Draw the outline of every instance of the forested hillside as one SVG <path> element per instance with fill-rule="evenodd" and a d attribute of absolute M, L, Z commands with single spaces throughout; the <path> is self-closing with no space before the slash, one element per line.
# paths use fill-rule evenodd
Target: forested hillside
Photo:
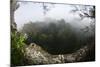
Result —
<path fill-rule="evenodd" d="M 79 18 L 77 23 L 80 23 L 80 24 L 81 25 L 75 24 L 75 21 L 67 22 L 68 21 L 62 18 L 60 19 L 45 18 L 45 20 L 41 21 L 42 20 L 35 21 L 25 22 L 22 27 L 18 30 L 17 26 L 18 26 L 17 22 L 15 22 L 14 15 L 15 17 L 15 12 L 20 6 L 19 1 L 15 0 L 11 0 L 10 3 L 11 1 L 11 66 L 24 66 L 31 65 L 48 64 L 65 63 L 79 62 L 90 61 L 95 61 L 95 6 L 92 6 L 92 8 L 85 8 L 89 6 L 80 7 L 76 6 L 71 6 L 75 9 L 72 9 L 70 12 L 74 14 L 77 14 Z M 39 3 L 37 4 L 42 4 L 43 12 L 41 11 L 43 13 L 44 17 L 50 9 L 47 10 L 48 5 L 45 5 L 45 3 Z M 79 22 L 85 19 L 91 20 L 91 22 L 86 25 L 84 25 Z M 54 7 L 55 3 L 54 3 L 50 5 L 53 5 Z M 24 3 L 24 5 L 27 5 L 27 3 Z M 67 17 L 69 17 L 68 15 Z M 82 26 L 84 27 L 81 27 Z"/>

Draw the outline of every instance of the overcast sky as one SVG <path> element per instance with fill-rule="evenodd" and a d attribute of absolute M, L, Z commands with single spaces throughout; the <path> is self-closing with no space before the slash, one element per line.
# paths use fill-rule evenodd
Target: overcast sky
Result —
<path fill-rule="evenodd" d="M 70 5 L 64 4 L 55 4 L 53 5 L 49 3 L 45 3 L 46 6 L 47 4 L 49 9 L 50 7 L 50 10 L 46 12 L 45 16 L 43 13 L 43 4 L 41 3 L 36 3 L 30 2 L 24 3 L 26 2 L 22 2 L 21 1 L 20 6 L 15 12 L 15 20 L 17 24 L 18 29 L 19 28 L 23 26 L 22 25 L 29 22 L 30 21 L 34 22 L 37 21 L 42 21 L 46 19 L 44 18 L 58 19 L 56 20 L 63 19 L 64 19 L 68 22 L 73 22 L 71 21 L 80 22 L 86 22 L 84 24 L 88 23 L 89 21 L 89 19 L 87 19 L 80 21 L 82 20 L 79 21 L 80 18 L 78 14 L 75 14 L 71 13 L 71 10 L 74 8 Z"/>

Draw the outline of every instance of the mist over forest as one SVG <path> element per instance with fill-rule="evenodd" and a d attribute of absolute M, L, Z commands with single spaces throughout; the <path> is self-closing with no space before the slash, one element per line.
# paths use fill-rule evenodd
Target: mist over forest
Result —
<path fill-rule="evenodd" d="M 93 33 L 92 28 L 87 29 L 86 30 L 84 25 L 84 28 L 77 27 L 76 28 L 74 24 L 71 24 L 67 22 L 63 19 L 59 20 L 53 20 L 53 21 L 51 20 L 50 22 L 50 19 L 48 23 L 48 21 L 46 22 L 47 21 L 41 22 L 40 21 L 34 22 L 30 22 L 26 24 L 25 23 L 21 31 L 21 32 L 27 34 L 27 37 L 31 37 L 27 39 L 30 40 L 26 43 L 29 44 L 33 42 L 41 46 L 46 50 L 51 53 L 55 54 L 66 53 L 68 52 L 69 53 L 74 51 L 86 45 L 89 39 L 90 40 L 94 35 L 94 31 Z"/>
<path fill-rule="evenodd" d="M 12 11 L 11 16 L 11 56 L 12 65 L 32 65 L 43 64 L 62 63 L 77 62 L 90 61 L 94 61 L 95 59 L 95 6 L 91 5 L 81 5 L 65 4 L 53 3 L 35 2 L 23 2 L 15 0 L 15 2 L 13 1 L 11 2 L 12 4 L 11 6 L 13 7 L 11 11 Z M 14 5 L 13 3 L 14 2 Z"/>

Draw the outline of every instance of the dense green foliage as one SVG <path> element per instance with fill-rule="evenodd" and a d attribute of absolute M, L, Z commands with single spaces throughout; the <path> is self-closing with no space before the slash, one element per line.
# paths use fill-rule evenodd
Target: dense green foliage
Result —
<path fill-rule="evenodd" d="M 72 26 L 68 23 L 67 23 L 62 19 L 63 20 L 54 21 L 47 23 L 49 22 L 45 23 L 47 22 L 37 22 L 31 23 L 33 22 L 25 24 L 24 25 L 24 26 L 22 30 L 22 32 L 26 33 L 28 36 L 28 42 L 31 41 L 29 42 L 34 42 L 42 47 L 50 53 L 54 54 L 65 53 L 71 53 L 76 50 L 80 48 L 84 43 L 82 42 L 85 42 L 86 39 L 81 38 L 80 36 L 83 36 L 81 35 L 76 33 Z"/>
<path fill-rule="evenodd" d="M 69 23 L 65 22 L 65 20 L 61 19 L 63 20 L 55 20 L 51 21 L 48 19 L 45 20 L 47 21 L 36 22 L 32 22 L 25 24 L 24 25 L 21 31 L 19 32 L 23 32 L 21 33 L 20 34 L 17 30 L 17 25 L 14 20 L 14 11 L 15 13 L 16 9 L 18 9 L 20 5 L 17 2 L 17 0 L 11 0 L 11 65 L 16 66 L 18 66 L 30 64 L 31 61 L 28 62 L 29 58 L 27 58 L 27 60 L 26 61 L 25 52 L 25 42 L 28 45 L 30 45 L 30 43 L 36 43 L 36 45 L 39 45 L 45 49 L 43 50 L 45 50 L 52 54 L 69 54 L 73 52 L 74 52 L 79 49 L 85 45 L 89 46 L 88 49 L 89 49 L 86 54 L 88 55 L 85 57 L 83 57 L 82 61 L 87 61 L 96 59 L 95 58 L 95 47 L 94 49 L 95 45 L 94 46 L 95 42 L 95 35 L 92 36 L 88 36 L 91 34 L 87 34 L 89 30 L 89 27 L 91 28 L 92 32 L 93 33 L 95 34 L 95 23 L 89 24 L 91 25 L 86 27 L 86 28 L 82 30 L 80 31 L 78 31 L 72 27 Z M 76 9 L 72 11 L 74 11 L 74 12 L 79 14 L 79 15 L 81 19 L 82 20 L 87 17 L 88 18 L 94 19 L 95 21 L 94 17 L 95 19 L 95 8 L 94 5 L 92 9 L 89 8 L 89 13 L 83 13 L 88 11 L 87 10 L 86 8 L 85 10 L 81 9 L 77 10 L 77 8 L 77 7 L 75 7 Z M 34 52 L 30 55 L 30 53 L 28 57 L 31 56 L 31 55 L 36 58 L 33 59 L 32 57 L 32 64 L 40 62 L 41 58 L 41 56 L 44 58 L 43 55 L 47 55 L 48 56 L 48 55 L 44 53 L 46 52 L 42 53 L 41 52 L 43 51 L 38 48 L 37 47 L 39 46 L 33 48 L 37 50 L 31 50 Z M 48 10 L 46 9 L 47 6 L 43 4 L 43 8 L 44 12 L 43 10 L 44 16 Z M 28 34 L 28 38 L 26 40 L 25 38 L 22 33 Z M 34 59 L 39 59 L 38 62 Z M 38 54 L 39 52 L 39 50 L 41 55 Z M 49 59 L 47 60 L 49 60 L 53 59 L 51 58 Z M 81 51 L 79 55 L 81 55 Z M 81 8 L 82 7 L 78 7 L 79 8 Z M 78 13 L 79 11 L 81 13 Z M 86 31 L 84 32 L 83 30 L 84 30 Z M 28 52 L 31 53 L 31 52 L 32 51 Z M 50 58 L 51 56 L 51 55 L 49 56 Z M 38 55 L 36 56 L 37 53 Z M 52 62 L 55 60 L 51 61 Z M 84 6 L 83 8 L 85 8 Z M 94 22 L 93 20 L 92 22 Z"/>
<path fill-rule="evenodd" d="M 24 59 L 24 42 L 23 42 L 25 39 L 23 35 L 17 32 L 12 32 L 11 35 L 11 61 L 12 65 L 23 65 Z"/>

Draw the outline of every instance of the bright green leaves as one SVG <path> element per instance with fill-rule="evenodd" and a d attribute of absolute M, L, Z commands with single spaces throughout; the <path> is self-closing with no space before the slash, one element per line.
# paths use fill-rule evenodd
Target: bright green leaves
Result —
<path fill-rule="evenodd" d="M 21 33 L 16 32 L 12 32 L 11 35 L 11 64 L 15 66 L 16 65 L 23 65 L 24 63 L 24 53 L 25 49 L 24 51 L 24 45 L 25 45 L 23 41 L 25 40 L 24 34 L 23 36 Z"/>

